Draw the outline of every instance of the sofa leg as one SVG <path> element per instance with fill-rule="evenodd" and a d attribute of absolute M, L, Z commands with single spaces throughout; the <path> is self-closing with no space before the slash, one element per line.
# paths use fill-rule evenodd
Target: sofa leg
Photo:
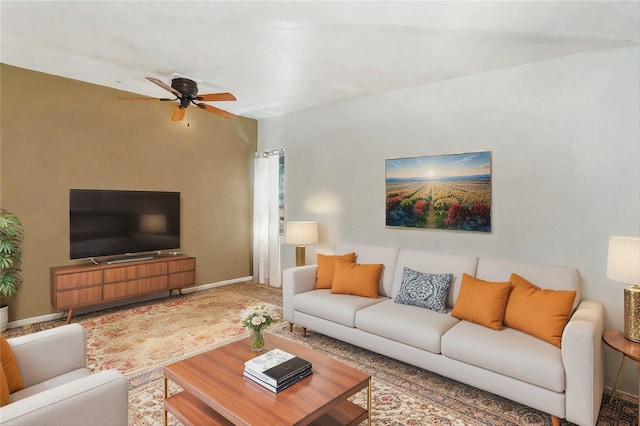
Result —
<path fill-rule="evenodd" d="M 306 327 L 301 327 L 301 329 L 302 337 L 306 337 Z"/>
<path fill-rule="evenodd" d="M 561 422 L 561 419 L 559 417 L 551 415 L 551 421 L 553 426 L 560 426 Z"/>
<path fill-rule="evenodd" d="M 293 328 L 294 324 L 290 322 L 289 323 L 289 331 L 290 333 L 293 332 Z"/>

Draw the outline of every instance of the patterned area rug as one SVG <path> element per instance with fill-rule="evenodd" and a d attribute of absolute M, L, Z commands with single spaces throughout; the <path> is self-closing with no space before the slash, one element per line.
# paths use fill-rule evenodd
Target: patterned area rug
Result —
<path fill-rule="evenodd" d="M 86 327 L 88 342 L 88 367 L 93 371 L 116 368 L 126 376 L 130 383 L 129 425 L 137 426 L 162 424 L 163 379 L 161 368 L 165 365 L 247 336 L 247 331 L 240 325 L 240 317 L 243 310 L 252 305 L 265 303 L 281 309 L 281 294 L 280 290 L 253 283 L 239 283 L 159 300 L 140 303 L 78 316 L 73 320 Z M 372 375 L 373 379 L 372 421 L 376 425 L 550 425 L 550 417 L 544 413 L 438 375 L 310 331 L 303 339 L 297 326 L 291 334 L 286 323 L 281 322 L 271 327 L 270 332 L 312 348 Z M 605 395 L 597 425 L 637 425 L 637 401 L 620 394 L 610 406 Z M 7 330 L 5 337 L 12 337 L 62 325 L 64 320 L 55 320 Z M 351 398 L 353 402 L 366 407 L 366 394 L 362 392 Z M 180 424 L 169 415 L 170 424 Z M 171 384 L 170 392 L 180 390 Z"/>

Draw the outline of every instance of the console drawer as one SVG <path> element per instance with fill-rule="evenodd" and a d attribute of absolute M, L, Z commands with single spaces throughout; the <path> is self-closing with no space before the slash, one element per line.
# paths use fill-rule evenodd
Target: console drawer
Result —
<path fill-rule="evenodd" d="M 170 261 L 169 264 L 169 273 L 172 273 L 186 271 L 195 270 L 195 258 L 189 258 L 189 259 Z"/>
<path fill-rule="evenodd" d="M 138 291 L 142 293 L 145 292 L 152 292 L 160 290 L 164 290 L 168 289 L 167 283 L 168 279 L 166 275 L 161 276 L 153 277 L 141 279 L 138 280 Z"/>
<path fill-rule="evenodd" d="M 57 276 L 57 290 L 65 290 L 93 286 L 102 284 L 102 270 L 97 270 L 95 271 L 89 271 L 81 273 L 69 274 L 64 274 Z"/>
<path fill-rule="evenodd" d="M 95 303 L 100 301 L 102 297 L 102 287 L 98 286 L 75 290 L 64 291 L 56 293 L 56 304 L 59 309 L 65 309 L 71 307 Z"/>
<path fill-rule="evenodd" d="M 195 283 L 195 271 L 188 271 L 186 272 L 182 272 L 169 275 L 169 287 L 172 288 L 186 286 L 191 285 Z"/>
<path fill-rule="evenodd" d="M 138 274 L 138 270 L 139 266 L 129 266 L 125 267 L 118 267 L 110 269 L 106 269 L 104 272 L 104 283 L 109 283 L 129 280 L 137 278 Z"/>
<path fill-rule="evenodd" d="M 149 277 L 161 275 L 165 275 L 168 273 L 168 269 L 167 262 L 160 262 L 156 263 L 145 264 L 138 266 L 138 277 L 140 278 L 145 277 Z"/>
<path fill-rule="evenodd" d="M 116 299 L 128 296 L 132 296 L 138 294 L 138 280 L 132 280 L 110 284 L 105 284 L 103 287 L 103 300 Z"/>

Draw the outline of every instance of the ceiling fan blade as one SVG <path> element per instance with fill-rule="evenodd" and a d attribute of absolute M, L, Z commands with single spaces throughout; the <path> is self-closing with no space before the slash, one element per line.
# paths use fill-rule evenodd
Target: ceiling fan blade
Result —
<path fill-rule="evenodd" d="M 173 101 L 177 99 L 163 98 L 119 98 L 119 100 L 130 101 Z"/>
<path fill-rule="evenodd" d="M 171 120 L 174 121 L 179 121 L 183 120 L 184 117 L 186 112 L 186 108 L 181 108 L 180 104 L 174 109 Z"/>
<path fill-rule="evenodd" d="M 230 93 L 216 93 L 214 94 L 202 94 L 198 95 L 193 99 L 200 101 L 235 101 L 236 99 L 234 95 Z"/>
<path fill-rule="evenodd" d="M 158 79 L 151 77 L 144 77 L 148 80 L 155 84 L 172 93 L 178 98 L 182 98 L 183 95 L 178 91 L 177 90 Z"/>
<path fill-rule="evenodd" d="M 203 109 L 208 112 L 212 113 L 227 119 L 231 119 L 235 117 L 235 115 L 231 113 L 204 103 L 198 103 L 194 102 L 194 104 L 198 106 L 198 108 Z"/>

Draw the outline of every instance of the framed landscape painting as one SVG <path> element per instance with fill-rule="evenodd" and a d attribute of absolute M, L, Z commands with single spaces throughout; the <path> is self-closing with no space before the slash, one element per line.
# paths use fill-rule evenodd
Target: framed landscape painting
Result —
<path fill-rule="evenodd" d="M 392 159 L 385 159 L 386 204 L 386 226 L 393 227 L 491 232 L 491 152 L 481 152 Z"/>

